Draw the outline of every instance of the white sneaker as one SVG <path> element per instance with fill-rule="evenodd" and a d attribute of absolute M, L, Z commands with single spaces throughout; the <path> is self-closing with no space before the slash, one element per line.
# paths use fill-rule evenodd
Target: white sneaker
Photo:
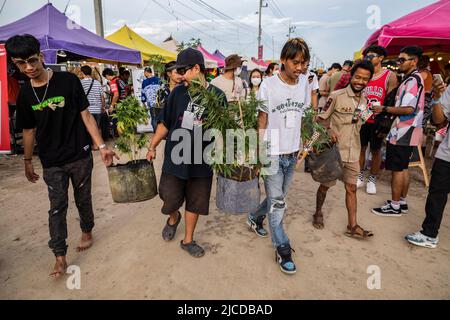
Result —
<path fill-rule="evenodd" d="M 372 181 L 368 181 L 366 188 L 366 192 L 369 194 L 374 195 L 377 193 L 376 184 Z"/>
<path fill-rule="evenodd" d="M 357 188 L 361 188 L 364 187 L 365 181 L 364 182 L 364 177 L 362 177 L 362 179 L 359 177 L 358 176 L 357 183 Z"/>
<path fill-rule="evenodd" d="M 406 235 L 405 238 L 409 243 L 419 246 L 429 248 L 436 248 L 439 241 L 438 237 L 434 238 L 431 238 L 424 235 L 420 232 L 416 232 L 416 233 Z"/>

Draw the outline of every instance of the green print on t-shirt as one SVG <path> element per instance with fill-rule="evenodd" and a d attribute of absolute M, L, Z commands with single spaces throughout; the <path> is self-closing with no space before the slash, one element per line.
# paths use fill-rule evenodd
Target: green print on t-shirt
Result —
<path fill-rule="evenodd" d="M 32 108 L 35 111 L 42 111 L 47 107 L 48 107 L 54 111 L 57 109 L 55 108 L 63 108 L 65 105 L 65 101 L 64 97 L 60 96 L 56 96 L 58 97 L 53 97 L 46 100 L 36 105 L 33 105 Z"/>

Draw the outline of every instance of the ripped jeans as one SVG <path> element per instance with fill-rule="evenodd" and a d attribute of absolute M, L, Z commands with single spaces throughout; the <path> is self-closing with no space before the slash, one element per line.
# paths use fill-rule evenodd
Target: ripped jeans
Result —
<path fill-rule="evenodd" d="M 49 245 L 56 257 L 66 255 L 67 249 L 66 241 L 67 235 L 67 223 L 66 218 L 68 206 L 68 197 L 69 179 L 71 180 L 74 191 L 75 202 L 78 209 L 80 220 L 80 227 L 83 232 L 90 232 L 94 226 L 94 217 L 92 205 L 91 184 L 91 180 L 93 165 L 92 154 L 91 156 L 57 167 L 43 168 L 43 178 L 48 187 L 48 193 L 50 202 L 49 219 L 49 226 L 50 236 Z"/>
<path fill-rule="evenodd" d="M 269 224 L 271 235 L 272 243 L 275 248 L 281 245 L 285 245 L 289 244 L 289 239 L 283 228 L 283 220 L 286 207 L 285 198 L 286 196 L 295 171 L 295 167 L 297 160 L 297 154 L 292 154 L 290 155 L 283 155 L 278 157 L 278 166 L 274 166 L 279 169 L 271 175 L 267 175 L 263 176 L 266 193 L 267 198 L 263 201 L 255 212 L 249 214 L 249 218 L 254 219 L 268 214 L 269 218 Z"/>

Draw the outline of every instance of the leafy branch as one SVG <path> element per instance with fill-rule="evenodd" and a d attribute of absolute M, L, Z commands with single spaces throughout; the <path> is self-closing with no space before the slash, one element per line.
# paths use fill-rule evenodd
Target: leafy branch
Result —
<path fill-rule="evenodd" d="M 148 121 L 148 116 L 146 108 L 140 105 L 139 101 L 134 97 L 127 97 L 127 98 L 118 103 L 112 118 L 117 119 L 117 128 L 120 134 L 120 136 L 116 142 L 117 148 L 119 151 L 128 155 L 131 161 L 136 161 L 139 154 L 139 150 L 145 147 L 147 143 L 147 139 L 145 135 L 136 133 L 136 127 L 141 124 L 146 124 Z"/>

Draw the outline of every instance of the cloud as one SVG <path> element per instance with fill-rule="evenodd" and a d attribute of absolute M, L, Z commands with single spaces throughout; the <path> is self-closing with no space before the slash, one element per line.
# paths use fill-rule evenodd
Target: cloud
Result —
<path fill-rule="evenodd" d="M 339 6 L 333 6 L 328 8 L 328 10 L 340 10 L 341 8 L 341 6 L 337 5 Z"/>
<path fill-rule="evenodd" d="M 302 21 L 294 22 L 293 25 L 294 25 L 301 29 L 305 29 L 320 28 L 324 29 L 339 28 L 345 28 L 350 27 L 356 25 L 360 23 L 360 21 L 356 20 L 343 20 L 339 21 L 330 22 L 326 21 Z"/>

